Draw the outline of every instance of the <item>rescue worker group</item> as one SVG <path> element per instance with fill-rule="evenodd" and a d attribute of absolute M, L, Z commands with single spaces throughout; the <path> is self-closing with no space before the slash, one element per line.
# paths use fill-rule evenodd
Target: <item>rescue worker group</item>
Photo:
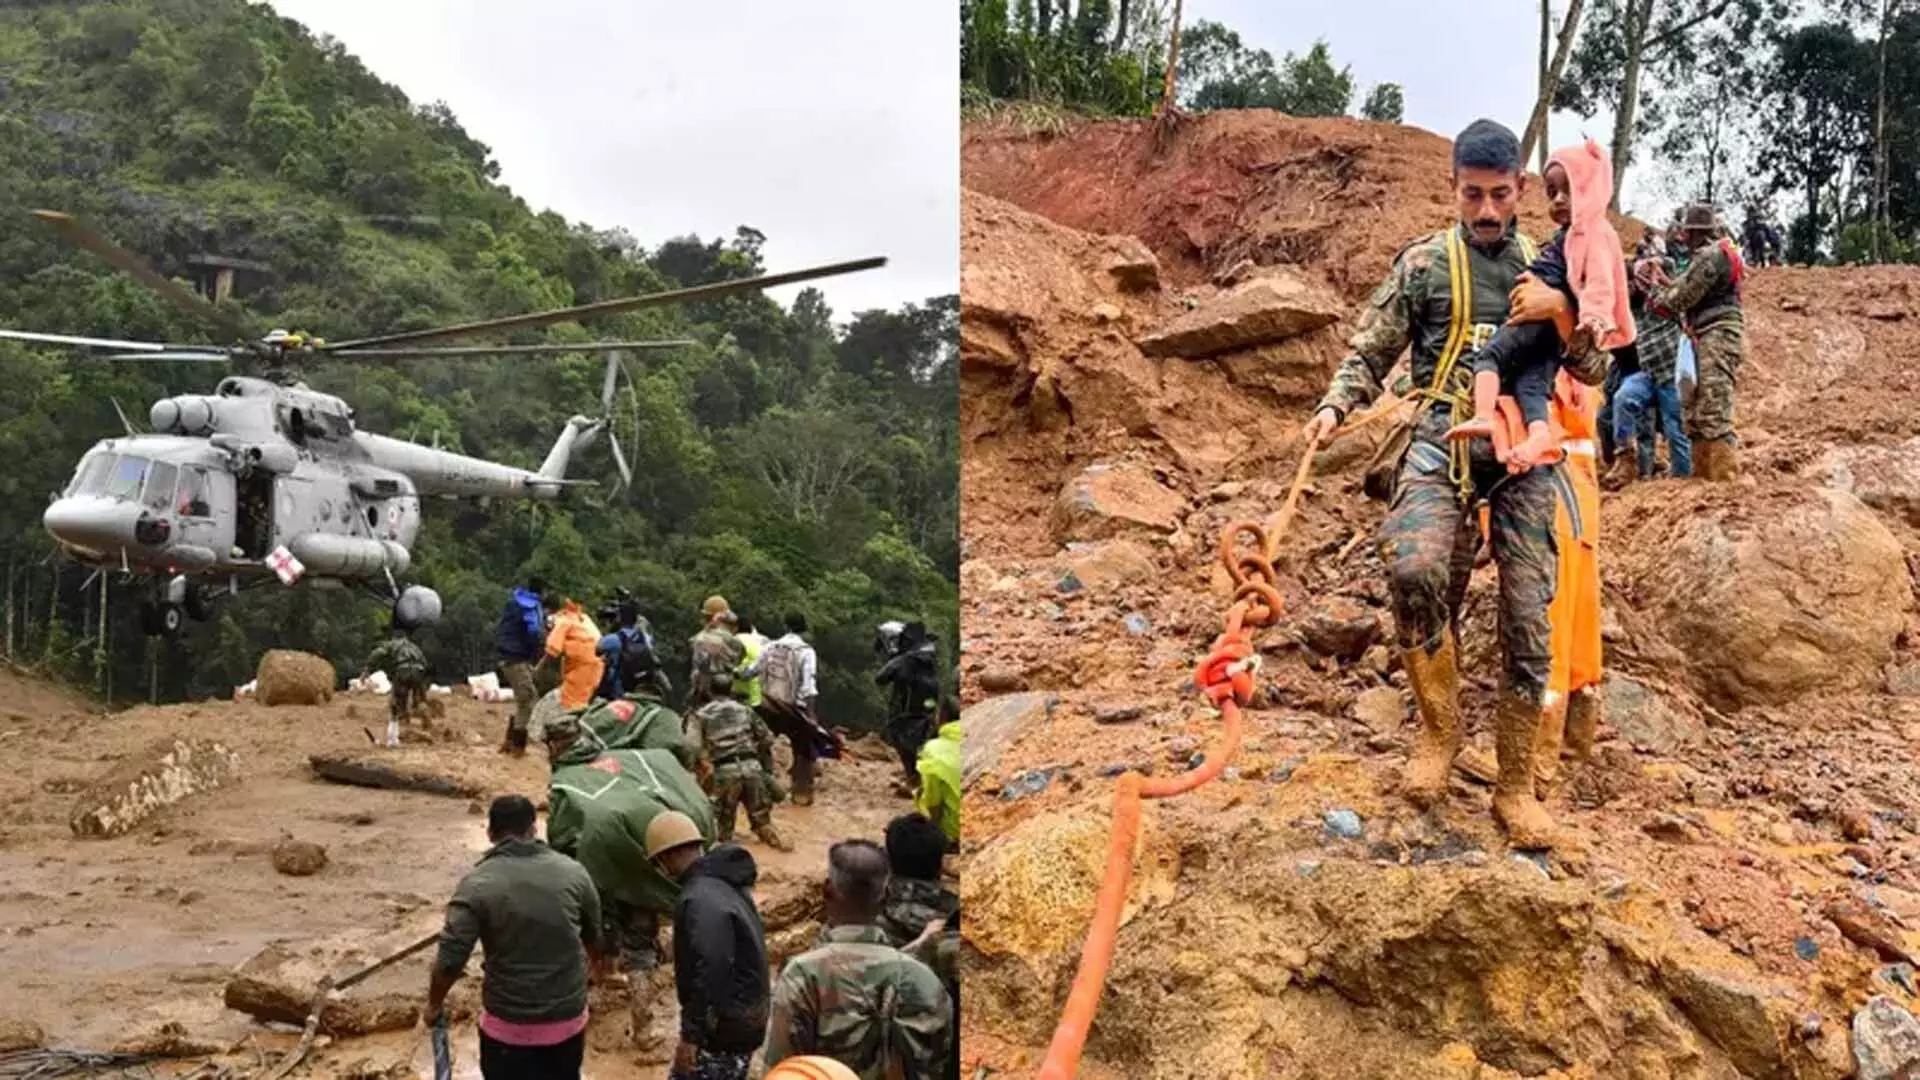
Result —
<path fill-rule="evenodd" d="M 1518 139 L 1499 123 L 1480 119 L 1458 135 L 1452 152 L 1457 223 L 1403 247 L 1360 317 L 1346 357 L 1305 429 L 1309 445 L 1322 445 L 1358 411 L 1382 398 L 1399 356 L 1410 349 L 1409 367 L 1391 389 L 1414 409 L 1392 426 L 1368 466 L 1365 489 L 1390 506 L 1379 536 L 1403 661 L 1421 724 L 1400 788 L 1407 802 L 1424 809 L 1445 798 L 1452 769 L 1463 748 L 1459 624 L 1469 580 L 1484 546 L 1499 571 L 1498 622 L 1504 667 L 1494 721 L 1497 768 L 1493 812 L 1516 849 L 1551 849 L 1559 837 L 1545 805 L 1564 781 L 1562 766 L 1589 762 L 1600 709 L 1601 658 L 1599 548 L 1599 491 L 1658 475 L 1664 475 L 1723 483 L 1739 477 L 1733 394 L 1745 349 L 1741 283 L 1748 264 L 1712 204 L 1687 204 L 1664 233 L 1649 227 L 1631 256 L 1608 218 L 1613 172 L 1606 152 L 1589 140 L 1553 153 L 1542 178 L 1557 233 L 1539 249 L 1517 227 L 1517 209 L 1526 182 Z M 1748 229 L 1760 263 L 1772 262 L 1778 237 L 1762 224 Z"/>
<path fill-rule="evenodd" d="M 480 1068 L 488 1079 L 580 1076 L 591 982 L 626 989 L 633 1039 L 643 1053 L 666 1050 L 650 1032 L 671 984 L 681 1017 L 669 1075 L 677 1080 L 744 1080 L 753 1054 L 763 1050 L 768 1077 L 940 1078 L 958 1075 L 958 896 L 943 883 L 944 860 L 958 841 L 960 750 L 952 699 L 941 695 L 934 637 L 921 622 L 885 623 L 876 632 L 877 681 L 892 692 L 885 738 L 899 758 L 894 793 L 914 805 L 887 826 L 883 844 L 853 838 L 831 845 L 824 891 L 825 926 L 814 945 L 771 977 L 763 924 L 751 893 L 759 872 L 751 852 L 732 841 L 741 808 L 757 841 L 780 853 L 793 850 L 773 822 L 776 803 L 813 804 L 819 759 L 842 757 L 846 742 L 818 714 L 817 660 L 804 616 L 790 613 L 773 639 L 718 595 L 703 604 L 704 627 L 690 642 L 692 662 L 683 718 L 666 704 L 672 689 L 637 601 L 622 591 L 596 615 L 532 577 L 507 599 L 496 634 L 501 673 L 515 704 L 500 752 L 523 757 L 534 737 L 543 742 L 551 767 L 545 841 L 531 801 L 515 794 L 494 800 L 487 823 L 492 846 L 453 893 L 432 972 L 425 1017 L 444 1027 L 446 997 L 478 943 L 483 955 Z M 397 627 L 368 660 L 366 671 L 385 671 L 392 685 L 388 745 L 412 718 L 427 685 L 427 658 Z M 775 739 L 793 748 L 787 784 L 775 776 Z M 670 966 L 659 939 L 663 920 L 672 926 Z M 536 688 L 557 673 L 557 687 L 542 698 Z"/>

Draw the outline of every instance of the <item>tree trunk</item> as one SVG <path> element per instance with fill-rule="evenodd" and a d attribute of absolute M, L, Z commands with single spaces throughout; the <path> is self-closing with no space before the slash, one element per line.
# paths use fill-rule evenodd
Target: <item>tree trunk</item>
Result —
<path fill-rule="evenodd" d="M 1875 125 L 1874 173 L 1870 191 L 1870 212 L 1873 262 L 1880 263 L 1887 261 L 1886 242 L 1890 224 L 1887 211 L 1888 174 L 1885 129 L 1887 106 L 1887 42 L 1895 0 L 1883 0 L 1879 32 L 1878 51 L 1877 101 Z"/>
<path fill-rule="evenodd" d="M 1117 54 L 1123 51 L 1129 27 L 1130 0 L 1120 0 L 1118 7 L 1118 23 L 1112 47 L 1112 51 Z"/>
<path fill-rule="evenodd" d="M 1550 65 L 1550 40 L 1552 36 L 1551 0 L 1540 0 L 1540 31 L 1539 35 L 1537 93 L 1539 98 L 1549 101 L 1549 113 L 1552 95 L 1548 88 Z M 1537 171 L 1544 174 L 1548 161 L 1548 145 L 1550 141 L 1546 122 L 1543 120 L 1538 140 Z"/>
<path fill-rule="evenodd" d="M 1585 0 L 1570 0 L 1563 20 L 1553 58 L 1546 71 L 1534 109 L 1522 141 L 1521 158 L 1523 163 L 1530 157 L 1535 146 L 1539 146 L 1543 173 L 1545 168 L 1547 123 L 1558 84 L 1570 60 L 1572 47 Z"/>
<path fill-rule="evenodd" d="M 7 572 L 5 603 L 5 656 L 11 662 L 15 654 L 15 577 L 13 561 L 10 555 L 7 566 Z"/>
<path fill-rule="evenodd" d="M 1169 49 L 1166 64 L 1163 97 L 1160 108 L 1162 114 L 1168 114 L 1174 111 L 1176 75 L 1179 53 L 1179 43 L 1182 9 L 1182 0 L 1175 0 L 1170 36 Z"/>
<path fill-rule="evenodd" d="M 1614 186 L 1610 209 L 1619 212 L 1621 191 L 1632 148 L 1635 114 L 1637 110 L 1640 77 L 1645 45 L 1650 25 L 1654 0 L 1638 0 L 1629 3 L 1621 94 L 1617 107 L 1611 151 L 1613 160 Z"/>

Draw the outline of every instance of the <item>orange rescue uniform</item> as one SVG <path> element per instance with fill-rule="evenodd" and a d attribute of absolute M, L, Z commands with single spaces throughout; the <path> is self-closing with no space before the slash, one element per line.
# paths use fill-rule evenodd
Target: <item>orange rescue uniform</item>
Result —
<path fill-rule="evenodd" d="M 602 635 L 577 602 L 570 600 L 554 618 L 546 643 L 546 655 L 562 660 L 562 674 L 560 688 L 560 705 L 566 711 L 575 711 L 586 707 L 591 701 L 601 681 L 604 671 L 604 662 L 599 658 L 597 647 Z"/>

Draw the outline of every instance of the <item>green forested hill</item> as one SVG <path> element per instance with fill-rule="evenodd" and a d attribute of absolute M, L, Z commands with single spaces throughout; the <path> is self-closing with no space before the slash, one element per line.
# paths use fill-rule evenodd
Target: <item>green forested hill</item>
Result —
<path fill-rule="evenodd" d="M 762 235 L 744 226 L 731 239 L 634 238 L 535 211 L 494 180 L 499 168 L 443 107 L 417 107 L 343 51 L 262 5 L 229 0 L 83 2 L 0 4 L 0 327 L 191 343 L 208 337 L 130 279 L 63 245 L 25 211 L 40 206 L 72 211 L 176 277 L 195 251 L 267 263 L 274 273 L 235 301 L 259 321 L 339 339 L 564 306 L 760 273 Z M 870 726 L 882 707 L 870 680 L 872 627 L 885 618 L 922 616 L 951 644 L 957 627 L 957 384 L 952 353 L 958 299 L 948 295 L 892 312 L 832 313 L 811 289 L 787 311 L 759 293 L 554 328 L 529 340 L 688 337 L 699 345 L 643 355 L 619 430 L 636 474 L 633 489 L 615 498 L 584 489 L 550 506 L 429 503 L 410 578 L 440 590 L 447 609 L 441 626 L 421 637 L 443 682 L 491 668 L 493 627 L 508 583 L 536 570 L 591 605 L 622 584 L 639 594 L 679 673 L 702 598 L 715 591 L 771 623 L 789 609 L 807 613 L 821 649 L 823 706 L 835 722 Z M 174 644 L 151 645 L 138 634 L 135 591 L 110 581 L 105 649 L 98 638 L 100 586 L 53 562 L 38 516 L 92 441 L 119 432 L 114 397 L 141 423 L 151 400 L 173 393 L 207 391 L 223 372 L 214 365 L 116 364 L 0 341 L 0 560 L 7 574 L 8 640 L 17 660 L 130 698 L 147 696 L 153 676 L 162 700 L 230 693 L 269 646 L 313 649 L 354 670 L 376 639 L 385 611 L 370 599 L 303 588 L 247 593 Z M 569 415 L 598 406 L 601 358 L 585 357 L 313 366 L 307 380 L 354 403 L 361 427 L 535 468 Z M 604 481 L 615 475 L 603 440 L 573 472 Z"/>

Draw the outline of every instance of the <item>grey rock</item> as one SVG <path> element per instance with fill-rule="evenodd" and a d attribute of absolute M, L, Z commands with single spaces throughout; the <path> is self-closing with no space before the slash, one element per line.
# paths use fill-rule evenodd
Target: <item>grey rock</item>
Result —
<path fill-rule="evenodd" d="M 1697 742 L 1705 736 L 1704 724 L 1678 709 L 1656 691 L 1633 679 L 1615 672 L 1608 672 L 1603 685 L 1603 713 L 1605 721 L 1638 750 L 1669 756 L 1682 747 Z"/>
<path fill-rule="evenodd" d="M 1001 755 L 1022 732 L 1046 721 L 1057 700 L 1053 695 L 1042 693 L 1020 693 L 986 699 L 963 711 L 960 721 L 963 741 L 963 787 L 970 787 L 982 774 L 997 770 Z"/>
<path fill-rule="evenodd" d="M 1327 832 L 1342 839 L 1356 840 L 1361 838 L 1364 834 L 1363 822 L 1357 813 L 1349 809 L 1342 808 L 1327 811 L 1323 816 L 1323 824 Z"/>
<path fill-rule="evenodd" d="M 1920 1020 L 1887 996 L 1876 996 L 1854 1014 L 1852 1025 L 1852 1041 L 1858 1080 L 1904 1080 L 1920 1062 Z"/>

